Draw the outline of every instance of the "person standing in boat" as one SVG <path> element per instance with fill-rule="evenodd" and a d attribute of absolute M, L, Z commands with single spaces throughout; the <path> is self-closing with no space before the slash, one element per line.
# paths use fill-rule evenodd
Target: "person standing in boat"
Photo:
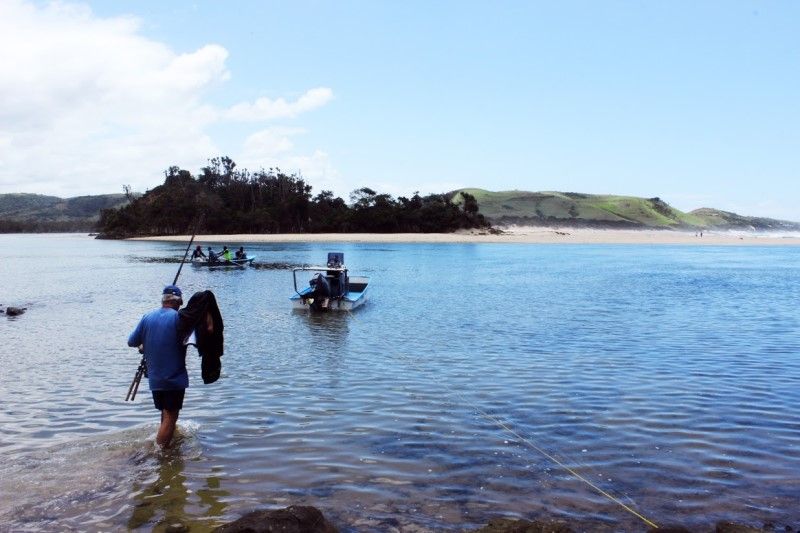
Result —
<path fill-rule="evenodd" d="M 207 256 L 204 254 L 200 245 L 198 245 L 195 249 L 192 254 L 191 260 L 198 260 L 207 259 Z"/>
<path fill-rule="evenodd" d="M 247 256 L 242 246 L 235 252 L 235 257 L 237 260 L 240 259 L 245 259 L 248 257 Z"/>
<path fill-rule="evenodd" d="M 178 311 L 183 303 L 181 290 L 176 285 L 168 285 L 163 290 L 161 307 L 144 315 L 128 339 L 128 346 L 139 347 L 146 361 L 147 374 L 155 408 L 161 412 L 161 420 L 156 439 L 157 444 L 165 448 L 169 446 L 174 434 L 180 410 L 182 410 L 185 390 L 188 386 L 188 374 L 185 364 L 186 348 L 179 336 L 179 315 Z"/>

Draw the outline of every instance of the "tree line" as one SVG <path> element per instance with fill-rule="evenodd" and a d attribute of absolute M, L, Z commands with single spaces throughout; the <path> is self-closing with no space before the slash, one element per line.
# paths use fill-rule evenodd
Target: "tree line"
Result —
<path fill-rule="evenodd" d="M 312 196 L 312 186 L 299 176 L 272 169 L 253 172 L 240 168 L 228 157 L 212 158 L 196 177 L 186 170 L 173 166 L 166 170 L 164 183 L 136 197 L 127 186 L 123 188 L 130 202 L 122 207 L 102 210 L 98 226 L 103 238 L 123 238 L 135 236 L 185 234 L 200 219 L 199 232 L 224 234 L 243 233 L 339 233 L 450 232 L 460 229 L 489 227 L 488 223 L 480 213 L 478 203 L 472 195 L 461 192 L 458 203 L 453 202 L 448 194 L 414 195 L 410 198 L 402 197 L 396 198 L 364 187 L 351 192 L 349 203 L 326 189 Z"/>

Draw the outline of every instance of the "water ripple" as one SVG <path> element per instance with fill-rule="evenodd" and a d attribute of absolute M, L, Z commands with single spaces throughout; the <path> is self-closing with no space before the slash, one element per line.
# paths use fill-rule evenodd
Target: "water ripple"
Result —
<path fill-rule="evenodd" d="M 32 261 L 3 263 L 4 302 L 31 302 L 22 320 L 0 320 L 0 363 L 9 376 L 0 392 L 0 523 L 24 530 L 151 529 L 179 521 L 203 532 L 254 508 L 304 504 L 318 505 L 343 531 L 385 530 L 416 531 L 470 529 L 496 516 L 565 518 L 590 531 L 644 530 L 644 523 L 586 483 L 584 479 L 656 523 L 681 523 L 703 530 L 720 519 L 798 527 L 800 404 L 800 314 L 800 254 L 796 249 L 616 246 L 391 245 L 332 244 L 345 253 L 351 269 L 372 275 L 371 301 L 356 313 L 318 316 L 290 312 L 291 265 L 319 263 L 328 249 L 316 244 L 246 244 L 264 268 L 232 271 L 183 270 L 180 283 L 186 292 L 210 288 L 217 294 L 226 322 L 226 350 L 220 382 L 202 386 L 197 356 L 189 351 L 190 378 L 177 448 L 164 454 L 153 448 L 157 414 L 145 389 L 132 405 L 123 401 L 139 357 L 124 341 L 140 315 L 156 305 L 161 286 L 171 280 L 185 245 L 142 242 L 85 241 L 73 236 L 0 236 L 5 248 Z"/>

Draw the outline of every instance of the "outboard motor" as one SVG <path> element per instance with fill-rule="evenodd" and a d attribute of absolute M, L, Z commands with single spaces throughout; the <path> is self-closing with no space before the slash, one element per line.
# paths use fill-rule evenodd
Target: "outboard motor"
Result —
<path fill-rule="evenodd" d="M 321 273 L 316 273 L 312 278 L 309 283 L 313 289 L 311 295 L 313 300 L 310 304 L 311 310 L 318 311 L 325 309 L 324 305 L 331 296 L 331 288 L 329 283 L 325 276 Z"/>
<path fill-rule="evenodd" d="M 337 270 L 329 270 L 326 272 L 330 282 L 331 288 L 331 294 L 335 299 L 343 296 L 345 291 L 346 281 L 341 270 L 337 269 L 344 267 L 344 254 L 341 252 L 329 252 L 328 254 L 327 267 Z"/>

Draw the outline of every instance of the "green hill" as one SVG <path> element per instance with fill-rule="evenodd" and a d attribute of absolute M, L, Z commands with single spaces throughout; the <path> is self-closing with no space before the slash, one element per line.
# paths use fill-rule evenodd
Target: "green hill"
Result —
<path fill-rule="evenodd" d="M 764 231 L 795 231 L 800 229 L 800 223 L 761 217 L 755 217 L 745 216 L 730 212 L 709 208 L 700 208 L 690 212 L 690 214 L 703 219 L 709 227 L 713 227 L 717 229 L 740 229 Z"/>
<path fill-rule="evenodd" d="M 473 195 L 478 203 L 480 212 L 494 224 L 501 225 L 517 224 L 528 225 L 544 225 L 557 224 L 584 227 L 686 229 L 755 229 L 759 230 L 800 229 L 800 224 L 770 219 L 747 217 L 710 209 L 701 209 L 686 213 L 674 208 L 659 198 L 643 198 L 628 196 L 587 194 L 567 192 L 489 191 L 481 189 L 462 189 L 454 193 L 453 202 L 461 202 L 460 191 Z"/>
<path fill-rule="evenodd" d="M 13 193 L 11 194 L 0 194 L 0 232 L 51 231 L 90 231 L 95 227 L 102 209 L 117 207 L 128 203 L 125 194 L 114 194 L 81 196 L 69 198 L 25 193 Z"/>

